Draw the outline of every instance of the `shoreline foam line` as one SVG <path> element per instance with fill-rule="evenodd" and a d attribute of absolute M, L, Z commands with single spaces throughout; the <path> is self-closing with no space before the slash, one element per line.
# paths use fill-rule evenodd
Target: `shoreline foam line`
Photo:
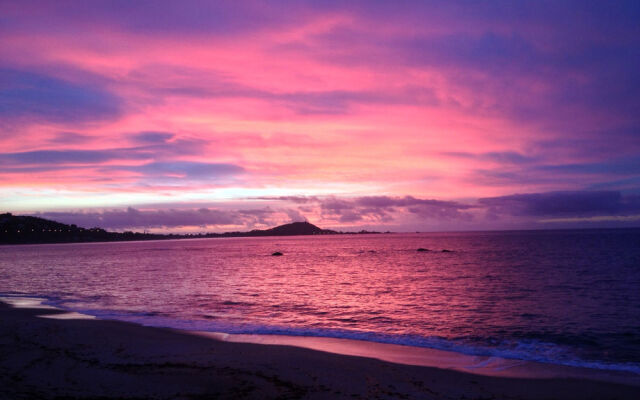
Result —
<path fill-rule="evenodd" d="M 568 367 L 610 371 L 633 374 L 640 376 L 640 364 L 631 365 L 627 363 L 609 363 L 601 361 L 593 361 L 577 359 L 554 359 L 539 355 L 532 351 L 522 353 L 507 349 L 480 347 L 445 341 L 445 339 L 437 339 L 434 343 L 428 338 L 421 340 L 415 337 L 396 337 L 370 332 L 323 329 L 288 328 L 280 326 L 245 325 L 241 326 L 228 325 L 223 322 L 219 322 L 174 319 L 176 318 L 146 313 L 136 313 L 132 314 L 105 310 L 77 309 L 61 306 L 53 300 L 46 303 L 71 311 L 92 315 L 99 319 L 131 322 L 146 326 L 169 328 L 185 331 L 218 332 L 229 334 L 239 334 L 273 336 L 314 337 L 331 338 L 399 345 L 414 348 L 420 348 L 433 349 L 473 356 L 532 362 L 547 365 L 558 365 Z"/>
<path fill-rule="evenodd" d="M 58 313 L 38 315 L 39 318 L 62 319 L 96 319 L 96 316 L 81 313 L 46 304 L 44 304 L 45 298 L 14 296 L 4 296 L 0 297 L 0 301 L 15 308 L 33 309 L 52 310 L 60 311 Z"/>
<path fill-rule="evenodd" d="M 640 375 L 632 372 L 581 367 L 491 356 L 471 355 L 453 351 L 391 343 L 384 343 L 354 339 L 316 336 L 304 336 L 269 334 L 242 334 L 201 331 L 143 324 L 139 322 L 108 318 L 104 320 L 120 321 L 153 328 L 164 328 L 187 334 L 228 342 L 299 347 L 329 353 L 376 359 L 397 364 L 428 367 L 459 371 L 478 375 L 509 378 L 548 379 L 562 379 L 566 378 L 583 379 L 640 386 Z M 49 299 L 42 297 L 18 296 L 0 296 L 0 301 L 16 308 L 27 308 L 59 311 L 59 313 L 39 315 L 38 318 L 67 319 L 104 319 L 96 316 L 45 304 Z"/>
<path fill-rule="evenodd" d="M 369 358 L 399 364 L 454 370 L 478 375 L 509 378 L 548 379 L 586 379 L 640 386 L 640 375 L 632 373 L 561 365 L 489 356 L 478 356 L 443 350 L 394 344 L 339 338 L 304 336 L 233 334 L 217 332 L 203 332 L 185 331 L 195 335 L 208 337 L 218 340 L 239 343 L 248 343 L 268 345 L 281 345 L 299 347 L 336 354 Z"/>
<path fill-rule="evenodd" d="M 636 400 L 639 386 L 583 379 L 531 379 L 490 377 L 451 370 L 390 363 L 370 358 L 342 355 L 291 346 L 236 343 L 198 336 L 177 330 L 146 327 L 139 324 L 108 320 L 66 320 L 38 318 L 40 314 L 55 314 L 58 310 L 15 308 L 3 303 L 0 307 L 0 351 L 7 357 L 0 357 L 0 366 L 5 373 L 0 374 L 0 398 L 75 398 L 98 399 L 151 398 L 165 399 L 186 398 L 319 398 L 344 399 L 382 397 L 391 399 L 424 398 L 442 399 L 499 398 L 534 400 L 560 398 L 570 400 L 603 399 Z"/>

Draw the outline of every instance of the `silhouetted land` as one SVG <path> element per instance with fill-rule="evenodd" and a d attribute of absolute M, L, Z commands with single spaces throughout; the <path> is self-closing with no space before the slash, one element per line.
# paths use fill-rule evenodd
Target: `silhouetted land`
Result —
<path fill-rule="evenodd" d="M 52 243 L 97 242 L 151 240 L 201 238 L 232 237 L 290 236 L 301 235 L 321 235 L 344 234 L 350 232 L 340 232 L 320 228 L 308 222 L 295 222 L 264 230 L 254 230 L 247 232 L 208 233 L 198 234 L 157 234 L 126 231 L 122 232 L 111 232 L 97 227 L 89 229 L 32 216 L 15 216 L 9 213 L 0 214 L 0 244 L 29 244 Z M 359 233 L 377 233 L 379 232 L 360 231 Z"/>

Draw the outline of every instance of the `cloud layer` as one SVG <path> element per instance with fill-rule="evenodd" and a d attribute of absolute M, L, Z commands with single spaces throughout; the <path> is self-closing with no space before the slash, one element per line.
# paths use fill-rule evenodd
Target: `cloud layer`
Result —
<path fill-rule="evenodd" d="M 64 212 L 44 212 L 35 215 L 85 227 L 100 227 L 119 230 L 134 229 L 147 229 L 196 232 L 242 230 L 271 227 L 283 223 L 309 220 L 324 227 L 340 229 L 357 229 L 358 225 L 380 229 L 392 227 L 393 231 L 406 231 L 408 227 L 421 227 L 437 226 L 441 229 L 454 230 L 464 227 L 468 229 L 515 228 L 533 228 L 556 227 L 560 222 L 567 226 L 597 226 L 604 223 L 610 226 L 627 226 L 640 220 L 640 195 L 626 195 L 613 191 L 581 191 L 577 192 L 553 192 L 521 194 L 480 199 L 466 203 L 410 197 L 372 196 L 347 198 L 307 196 L 288 196 L 255 198 L 229 204 L 196 208 L 185 206 L 178 208 L 172 205 L 162 207 L 139 209 L 135 208 Z"/>
<path fill-rule="evenodd" d="M 258 1 L 216 2 L 193 0 L 178 3 L 142 1 L 47 2 L 35 1 L 1 2 L 0 69 L 0 201 L 9 211 L 102 213 L 113 205 L 149 214 L 146 227 L 170 219 L 149 204 L 173 203 L 175 210 L 198 210 L 200 205 L 241 202 L 262 197 L 277 210 L 270 222 L 309 215 L 337 226 L 396 225 L 409 229 L 485 227 L 509 225 L 534 226 L 539 218 L 597 218 L 636 212 L 636 197 L 640 192 L 640 39 L 639 2 L 587 3 L 582 1 L 502 2 L 372 2 Z M 228 220 L 246 227 L 255 222 L 236 213 Z M 199 210 L 181 216 L 198 226 Z"/>

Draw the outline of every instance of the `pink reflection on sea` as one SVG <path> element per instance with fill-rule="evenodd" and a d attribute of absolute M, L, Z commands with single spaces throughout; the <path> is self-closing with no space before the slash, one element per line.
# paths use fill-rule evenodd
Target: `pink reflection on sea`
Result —
<path fill-rule="evenodd" d="M 440 349 L 478 356 L 507 358 L 640 373 L 640 325 L 640 270 L 638 270 L 640 230 L 588 230 L 580 231 L 482 232 L 427 234 L 399 234 L 209 239 L 147 242 L 4 246 L 0 260 L 0 289 L 16 296 L 42 296 L 63 309 L 93 316 L 196 331 L 295 336 L 321 336 Z M 273 251 L 282 251 L 283 257 L 271 257 Z"/>

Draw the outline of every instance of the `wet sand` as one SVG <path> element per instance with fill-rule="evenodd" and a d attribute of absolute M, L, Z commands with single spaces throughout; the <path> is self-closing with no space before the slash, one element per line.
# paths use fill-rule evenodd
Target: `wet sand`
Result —
<path fill-rule="evenodd" d="M 0 303 L 0 399 L 52 399 L 56 398 L 89 399 L 207 399 L 211 398 L 230 399 L 470 399 L 637 399 L 640 387 L 630 380 L 631 384 L 605 382 L 587 378 L 525 378 L 481 375 L 446 369 L 394 363 L 371 358 L 337 354 L 293 346 L 246 343 L 251 337 L 233 342 L 167 329 L 145 327 L 130 323 L 92 319 L 66 319 L 60 310 L 39 308 L 15 308 Z"/>

